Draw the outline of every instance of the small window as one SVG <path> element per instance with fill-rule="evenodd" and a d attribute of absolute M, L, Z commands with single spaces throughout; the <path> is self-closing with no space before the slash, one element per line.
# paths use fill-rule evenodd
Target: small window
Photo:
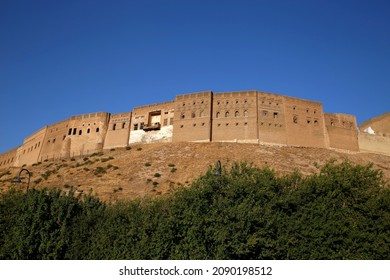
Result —
<path fill-rule="evenodd" d="M 64 135 L 63 138 L 64 141 L 66 139 L 66 135 Z"/>
<path fill-rule="evenodd" d="M 55 143 L 56 139 L 55 137 L 53 140 L 53 143 Z"/>
<path fill-rule="evenodd" d="M 87 129 L 87 134 L 91 133 L 90 132 L 90 128 Z"/>
<path fill-rule="evenodd" d="M 309 119 L 307 119 L 307 124 L 310 124 L 311 122 L 311 120 Z"/>
<path fill-rule="evenodd" d="M 314 120 L 314 125 L 317 126 L 318 126 L 318 120 Z"/>
<path fill-rule="evenodd" d="M 73 135 L 76 135 L 77 129 L 75 127 L 73 130 Z"/>
<path fill-rule="evenodd" d="M 235 117 L 239 117 L 239 111 L 236 111 L 235 113 Z"/>
<path fill-rule="evenodd" d="M 68 133 L 68 135 L 71 135 L 72 133 L 72 128 L 69 128 Z"/>
<path fill-rule="evenodd" d="M 293 110 L 296 110 L 296 106 L 293 106 Z"/>
<path fill-rule="evenodd" d="M 220 105 L 220 102 L 218 100 L 217 105 Z"/>
<path fill-rule="evenodd" d="M 226 101 L 226 104 L 229 104 L 229 101 Z"/>
<path fill-rule="evenodd" d="M 205 126 L 205 123 L 202 123 L 202 126 Z"/>
<path fill-rule="evenodd" d="M 126 123 L 124 121 L 122 124 L 122 129 L 124 129 L 126 125 Z"/>
<path fill-rule="evenodd" d="M 140 129 L 143 129 L 144 127 L 144 122 L 141 122 L 140 125 Z"/>
<path fill-rule="evenodd" d="M 235 123 L 235 126 L 238 126 L 239 124 L 240 123 Z"/>
<path fill-rule="evenodd" d="M 249 124 L 246 122 L 243 124 L 246 126 Z"/>
<path fill-rule="evenodd" d="M 297 124 L 298 122 L 298 116 L 294 115 L 293 118 L 293 123 Z"/>
<path fill-rule="evenodd" d="M 180 124 L 180 128 L 183 128 L 185 126 L 181 125 Z"/>
<path fill-rule="evenodd" d="M 308 107 L 306 110 L 306 113 L 310 113 L 308 112 L 310 111 Z"/>
<path fill-rule="evenodd" d="M 229 117 L 229 112 L 228 110 L 225 114 L 225 117 Z"/>
<path fill-rule="evenodd" d="M 273 118 L 276 119 L 278 118 L 278 112 L 274 112 L 273 114 Z"/>
<path fill-rule="evenodd" d="M 240 101 L 236 100 L 236 104 L 240 103 L 238 102 Z"/>
<path fill-rule="evenodd" d="M 216 125 L 219 127 L 222 125 L 220 124 Z"/>
<path fill-rule="evenodd" d="M 216 114 L 216 118 L 219 118 L 220 116 L 220 112 L 217 112 Z"/>
<path fill-rule="evenodd" d="M 96 132 L 99 132 L 100 130 L 98 126 L 96 129 Z"/>
<path fill-rule="evenodd" d="M 79 135 L 82 135 L 82 130 L 79 130 Z"/>
<path fill-rule="evenodd" d="M 193 124 L 193 127 L 197 126 L 195 125 L 197 124 Z"/>
<path fill-rule="evenodd" d="M 116 124 L 113 124 L 113 129 L 115 132 L 116 128 Z"/>
<path fill-rule="evenodd" d="M 183 103 L 182 106 L 185 106 L 185 103 Z"/>
<path fill-rule="evenodd" d="M 244 103 L 247 103 L 247 100 L 245 98 Z"/>
<path fill-rule="evenodd" d="M 181 115 L 181 119 L 185 119 L 185 114 L 183 112 Z"/>
<path fill-rule="evenodd" d="M 229 126 L 229 123 L 226 123 L 226 126 Z"/>
<path fill-rule="evenodd" d="M 317 112 L 316 108 L 315 110 L 314 108 L 313 113 L 316 114 Z"/>

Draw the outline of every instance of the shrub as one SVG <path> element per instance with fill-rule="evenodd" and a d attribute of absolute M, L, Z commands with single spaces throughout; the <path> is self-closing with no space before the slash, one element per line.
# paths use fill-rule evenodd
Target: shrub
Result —
<path fill-rule="evenodd" d="M 175 167 L 175 164 L 170 163 L 169 165 L 168 163 L 168 167 Z"/>
<path fill-rule="evenodd" d="M 131 150 L 132 148 L 128 146 L 127 148 L 126 146 L 126 150 Z"/>
<path fill-rule="evenodd" d="M 141 151 L 142 149 L 143 148 L 139 147 L 138 146 L 137 151 Z"/>
<path fill-rule="evenodd" d="M 160 173 L 156 173 L 155 172 L 154 177 L 160 177 L 162 175 Z"/>
<path fill-rule="evenodd" d="M 173 173 L 176 172 L 177 169 L 175 168 L 173 168 L 169 171 Z"/>
<path fill-rule="evenodd" d="M 116 149 L 115 148 L 111 148 L 110 151 L 115 151 Z"/>
<path fill-rule="evenodd" d="M 151 166 L 151 163 L 150 162 L 147 162 L 143 165 L 147 167 Z"/>

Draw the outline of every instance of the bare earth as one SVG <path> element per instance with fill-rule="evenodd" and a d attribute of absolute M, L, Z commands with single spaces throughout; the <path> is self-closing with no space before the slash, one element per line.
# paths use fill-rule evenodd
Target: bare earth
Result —
<path fill-rule="evenodd" d="M 318 172 L 318 165 L 321 166 L 331 159 L 339 162 L 346 160 L 361 164 L 373 163 L 375 168 L 382 170 L 386 180 L 390 180 L 390 156 L 368 153 L 354 153 L 315 148 L 270 146 L 253 144 L 221 143 L 184 143 L 161 143 L 133 146 L 131 150 L 120 148 L 110 151 L 106 151 L 102 154 L 79 158 L 44 162 L 33 166 L 25 167 L 32 173 L 30 187 L 43 188 L 58 188 L 67 191 L 73 188 L 79 193 L 87 193 L 91 192 L 106 201 L 110 201 L 160 195 L 168 193 L 176 186 L 183 185 L 188 185 L 195 179 L 206 172 L 210 166 L 214 166 L 217 160 L 221 161 L 223 167 L 228 169 L 233 162 L 247 161 L 259 167 L 268 166 L 281 174 L 289 173 L 297 169 L 306 175 Z M 23 172 L 22 184 L 17 184 L 13 182 L 21 168 L 0 169 L 0 190 L 3 191 L 11 187 L 20 188 L 27 188 L 26 172 Z"/>

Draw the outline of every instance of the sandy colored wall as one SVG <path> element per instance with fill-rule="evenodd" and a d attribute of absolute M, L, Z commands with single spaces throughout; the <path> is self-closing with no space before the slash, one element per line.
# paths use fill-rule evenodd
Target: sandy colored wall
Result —
<path fill-rule="evenodd" d="M 49 160 L 53 159 L 64 158 L 69 157 L 69 152 L 66 148 L 66 140 L 69 123 L 69 119 L 56 123 L 47 127 L 47 132 L 45 138 L 43 142 L 42 149 L 41 153 L 39 157 L 39 161 Z"/>
<path fill-rule="evenodd" d="M 128 145 L 130 132 L 131 120 L 132 112 L 125 112 L 127 113 L 113 114 L 111 115 L 104 143 L 104 149 L 107 149 L 119 147 L 124 147 Z"/>
<path fill-rule="evenodd" d="M 286 133 L 286 145 L 297 146 L 315 147 L 326 148 L 327 146 L 326 136 L 322 104 L 318 102 L 315 102 L 284 96 L 284 110 Z"/>
<path fill-rule="evenodd" d="M 284 105 L 284 100 L 282 96 L 278 95 L 261 92 L 258 92 L 257 95 L 258 99 L 257 102 L 258 106 L 257 110 L 258 120 L 258 135 L 260 143 L 264 143 L 281 144 L 283 145 L 287 143 L 286 132 L 285 116 Z"/>
<path fill-rule="evenodd" d="M 168 142 L 172 141 L 172 135 L 168 135 L 172 128 L 174 120 L 175 108 L 175 101 L 170 101 L 161 103 L 144 106 L 134 108 L 132 114 L 131 119 L 131 123 L 129 140 L 129 144 L 144 143 L 159 142 L 161 141 Z M 156 119 L 158 119 L 160 124 L 160 129 L 155 130 L 151 130 L 147 132 L 143 131 L 143 127 L 152 126 L 156 123 Z M 152 115 L 157 113 L 158 111 L 160 115 Z M 149 134 L 154 136 L 149 137 Z"/>
<path fill-rule="evenodd" d="M 371 152 L 383 154 L 390 155 L 390 137 L 379 136 L 377 135 L 372 135 L 365 133 L 360 132 L 358 135 L 358 140 L 361 153 L 362 152 Z"/>
<path fill-rule="evenodd" d="M 68 132 L 64 144 L 65 149 L 69 152 L 70 157 L 81 156 L 90 154 L 96 152 L 103 150 L 104 141 L 107 130 L 109 119 L 109 114 L 105 112 L 100 112 L 98 113 L 93 113 L 74 116 L 70 118 L 68 128 Z"/>
<path fill-rule="evenodd" d="M 206 142 L 211 141 L 211 128 L 212 100 L 213 96 L 211 90 L 206 92 L 202 92 L 176 96 L 175 103 L 175 109 L 173 129 L 173 142 L 190 141 L 199 141 Z"/>
<path fill-rule="evenodd" d="M 25 139 L 23 143 L 23 145 L 18 148 L 17 153 L 15 164 L 15 166 L 23 166 L 24 164 L 29 165 L 30 165 L 39 161 L 41 150 L 43 146 L 47 130 L 47 126 L 45 126 L 45 127 L 39 130 Z"/>
<path fill-rule="evenodd" d="M 374 130 L 376 135 L 389 136 L 390 136 L 390 112 L 389 112 L 373 118 L 367 121 L 362 123 L 360 126 L 360 130 L 363 131 L 367 128 L 370 127 Z"/>
<path fill-rule="evenodd" d="M 325 113 L 325 123 L 329 139 L 329 144 L 330 148 L 342 149 L 354 151 L 359 151 L 358 134 L 357 125 L 355 116 L 346 114 L 331 114 Z"/>
<path fill-rule="evenodd" d="M 2 154 L 0 154 L 0 169 L 11 167 L 12 167 L 15 165 L 17 152 L 18 148 L 14 148 Z"/>
<path fill-rule="evenodd" d="M 213 98 L 212 121 L 212 141 L 218 142 L 238 142 L 257 143 L 258 139 L 257 130 L 257 95 L 255 91 L 246 91 L 244 92 L 227 92 L 214 94 Z"/>

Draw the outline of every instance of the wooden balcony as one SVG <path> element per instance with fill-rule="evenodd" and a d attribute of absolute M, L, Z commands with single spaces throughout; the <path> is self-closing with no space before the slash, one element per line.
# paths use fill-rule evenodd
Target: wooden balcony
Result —
<path fill-rule="evenodd" d="M 151 124 L 143 127 L 143 130 L 146 131 L 159 130 L 161 129 L 161 125 L 158 121 L 158 123 Z"/>

